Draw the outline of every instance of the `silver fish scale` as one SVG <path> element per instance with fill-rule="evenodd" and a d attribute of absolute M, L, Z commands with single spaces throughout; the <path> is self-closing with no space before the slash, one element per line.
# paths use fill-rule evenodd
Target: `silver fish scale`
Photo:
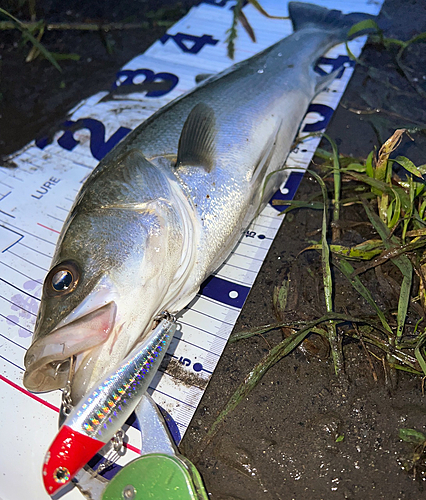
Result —
<path fill-rule="evenodd" d="M 193 278 L 199 285 L 227 256 L 248 224 L 281 184 L 282 176 L 274 175 L 263 193 L 262 184 L 267 175 L 283 166 L 300 123 L 315 93 L 318 78 L 313 71 L 312 67 L 317 58 L 336 42 L 337 34 L 312 27 L 293 34 L 262 53 L 204 82 L 192 92 L 174 101 L 157 112 L 133 132 L 108 158 L 108 163 L 112 166 L 116 157 L 133 148 L 137 148 L 153 163 L 164 167 L 164 156 L 173 157 L 177 155 L 180 134 L 186 119 L 193 108 L 201 102 L 213 108 L 216 125 L 216 159 L 211 173 L 198 166 L 174 168 L 174 162 L 169 160 L 169 171 L 178 181 L 195 210 L 201 230 L 198 245 L 197 265 L 193 272 Z M 270 158 L 264 169 L 258 168 L 266 156 Z"/>

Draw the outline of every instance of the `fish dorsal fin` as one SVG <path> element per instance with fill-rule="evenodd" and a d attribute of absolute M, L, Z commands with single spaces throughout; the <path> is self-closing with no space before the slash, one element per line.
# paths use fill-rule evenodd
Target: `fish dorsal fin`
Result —
<path fill-rule="evenodd" d="M 204 103 L 198 103 L 192 110 L 188 116 L 184 124 L 179 141 L 177 160 L 176 167 L 185 166 L 199 166 L 210 172 L 214 166 L 215 152 L 215 135 L 216 137 L 215 117 L 213 109 Z"/>

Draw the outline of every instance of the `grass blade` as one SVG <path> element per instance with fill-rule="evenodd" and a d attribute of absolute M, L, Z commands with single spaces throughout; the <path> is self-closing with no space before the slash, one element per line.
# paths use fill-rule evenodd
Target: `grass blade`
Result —
<path fill-rule="evenodd" d="M 329 247 L 331 252 L 338 255 L 354 260 L 369 260 L 373 258 L 381 253 L 383 249 L 383 242 L 380 240 L 368 240 L 360 244 L 352 247 L 346 247 L 342 245 L 338 245 L 332 244 Z M 300 253 L 304 252 L 308 250 L 321 250 L 321 244 L 314 244 L 302 250 Z"/>
<path fill-rule="evenodd" d="M 421 432 L 414 429 L 406 428 L 403 428 L 399 429 L 399 438 L 405 442 L 417 444 L 421 444 L 425 442 L 426 440 L 426 435 Z"/>
<path fill-rule="evenodd" d="M 255 367 L 248 375 L 231 397 L 225 407 L 220 413 L 198 448 L 198 453 L 202 452 L 215 436 L 224 420 L 253 389 L 258 383 L 266 372 L 276 363 L 281 359 L 289 354 L 306 338 L 309 333 L 313 331 L 317 332 L 315 327 L 322 323 L 328 323 L 332 321 L 336 323 L 364 323 L 386 334 L 386 330 L 378 326 L 371 323 L 368 319 L 354 318 L 345 314 L 332 312 L 325 315 L 320 318 L 306 324 L 304 328 L 286 338 L 269 352 Z M 229 342 L 231 342 L 257 334 L 264 333 L 276 328 L 287 327 L 294 327 L 296 323 L 277 323 L 233 334 Z M 376 344 L 384 350 L 388 347 L 380 339 L 365 337 L 365 339 Z M 400 356 L 405 357 L 404 352 Z"/>
<path fill-rule="evenodd" d="M 213 438 L 222 422 L 230 412 L 234 410 L 241 400 L 245 398 L 257 384 L 266 372 L 276 363 L 288 354 L 300 344 L 310 332 L 310 327 L 307 327 L 288 337 L 275 347 L 257 364 L 230 398 L 226 406 L 221 412 L 209 430 L 206 436 L 207 444 Z"/>
<path fill-rule="evenodd" d="M 398 267 L 403 276 L 398 304 L 397 327 L 397 340 L 401 339 L 404 327 L 409 304 L 412 282 L 413 268 L 410 261 L 406 255 L 401 255 L 396 257 L 391 258 L 392 262 Z M 363 202 L 367 215 L 372 224 L 379 234 L 382 239 L 386 249 L 390 249 L 391 244 L 398 244 L 399 242 L 395 236 L 392 236 L 389 242 L 390 230 L 383 222 L 370 208 L 366 202 Z"/>
<path fill-rule="evenodd" d="M 33 45 L 59 72 L 63 72 L 61 68 L 55 59 L 52 55 L 32 34 L 19 20 L 5 10 L 0 7 L 0 13 L 11 19 L 14 23 L 15 22 L 18 28 Z"/>
<path fill-rule="evenodd" d="M 424 355 L 424 349 L 423 347 L 426 341 L 426 332 L 424 332 L 419 336 L 418 340 L 414 353 L 417 360 L 422 370 L 426 377 L 426 361 Z"/>
<path fill-rule="evenodd" d="M 326 134 L 324 132 L 323 137 L 327 139 L 331 146 L 333 151 L 333 169 L 334 191 L 333 221 L 338 221 L 340 217 L 340 203 L 341 181 L 341 177 L 339 157 L 337 146 L 334 140 Z M 332 242 L 340 238 L 340 232 L 337 228 L 333 227 L 333 231 Z"/>
<path fill-rule="evenodd" d="M 232 23 L 230 28 L 227 32 L 228 36 L 226 40 L 227 48 L 227 54 L 230 59 L 234 59 L 235 51 L 235 41 L 237 37 L 237 25 L 240 14 L 243 4 L 243 0 L 238 0 L 233 10 L 233 18 Z"/>
<path fill-rule="evenodd" d="M 336 264 L 339 269 L 351 283 L 355 289 L 370 305 L 376 312 L 383 326 L 387 332 L 391 335 L 393 335 L 392 330 L 387 321 L 383 313 L 378 306 L 374 300 L 370 292 L 361 281 L 358 276 L 353 276 L 354 269 L 349 262 L 344 259 L 342 259 Z"/>
<path fill-rule="evenodd" d="M 322 250 L 321 252 L 324 290 L 327 313 L 333 313 L 333 288 L 330 263 L 330 251 L 327 239 L 327 213 L 328 199 L 326 187 L 324 182 L 318 174 L 310 170 L 308 171 L 317 181 L 320 185 L 324 201 L 321 236 L 321 244 Z M 342 376 L 344 370 L 343 353 L 339 344 L 335 322 L 330 321 L 328 325 L 329 341 L 331 348 L 332 356 L 334 364 L 335 372 L 337 376 Z"/>
<path fill-rule="evenodd" d="M 423 180 L 423 178 L 422 174 L 419 169 L 415 166 L 413 162 L 407 158 L 402 156 L 398 156 L 395 160 L 390 160 L 399 164 L 405 169 L 415 176 Z"/>
<path fill-rule="evenodd" d="M 301 208 L 305 208 L 317 210 L 323 210 L 323 203 L 314 201 L 289 200 L 282 200 L 276 199 L 272 201 L 272 206 L 289 206 L 284 210 L 280 214 L 284 215 L 292 210 Z"/>
<path fill-rule="evenodd" d="M 288 16 L 284 17 L 280 16 L 275 16 L 268 14 L 258 2 L 257 0 L 248 0 L 261 14 L 268 18 L 273 19 L 277 19 L 282 20 L 289 19 L 289 17 Z"/>

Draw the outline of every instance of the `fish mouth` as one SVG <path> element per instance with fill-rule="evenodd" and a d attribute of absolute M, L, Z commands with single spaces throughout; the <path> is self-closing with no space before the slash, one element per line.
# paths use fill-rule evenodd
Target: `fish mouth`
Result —
<path fill-rule="evenodd" d="M 71 357 L 76 356 L 76 376 L 91 363 L 102 346 L 110 336 L 114 329 L 117 307 L 115 302 L 111 301 L 105 305 L 90 312 L 79 318 L 52 331 L 35 342 L 28 350 L 25 357 L 25 372 L 23 382 L 25 387 L 32 392 L 46 392 L 66 387 L 69 376 Z"/>

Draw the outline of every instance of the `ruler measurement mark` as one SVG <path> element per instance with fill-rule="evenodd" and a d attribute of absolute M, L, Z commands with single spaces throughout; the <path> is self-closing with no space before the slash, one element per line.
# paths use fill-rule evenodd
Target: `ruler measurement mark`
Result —
<path fill-rule="evenodd" d="M 218 320 L 219 319 L 206 313 L 201 310 L 198 309 L 193 306 L 189 309 L 184 309 L 187 310 L 191 310 L 196 312 L 204 316 L 214 320 L 219 321 L 222 323 L 224 323 L 231 326 L 233 325 L 233 323 L 226 321 L 222 319 Z M 208 299 L 208 297 L 197 295 L 197 297 Z M 213 299 L 209 299 L 214 303 L 217 303 L 222 304 L 218 301 L 214 301 Z"/>
<path fill-rule="evenodd" d="M 191 407 L 192 409 L 196 409 L 196 407 L 182 400 L 164 392 L 156 388 L 150 386 L 149 389 L 150 389 L 161 394 L 166 396 L 177 401 L 182 404 Z"/>
<path fill-rule="evenodd" d="M 60 234 L 60 231 L 58 231 L 52 228 L 42 224 L 38 222 L 37 221 L 37 225 L 42 227 L 57 234 Z"/>
<path fill-rule="evenodd" d="M 9 251 L 9 253 L 22 260 L 28 263 L 29 264 L 34 266 L 44 271 L 44 273 L 47 273 L 48 269 L 42 267 L 37 265 L 21 256 L 20 255 L 15 253 L 11 251 Z"/>
<path fill-rule="evenodd" d="M 255 261 L 259 261 L 259 262 L 263 263 L 264 259 L 261 259 L 254 257 L 251 256 L 249 257 L 246 255 L 240 253 L 236 251 L 233 254 L 233 255 L 237 255 L 243 257 L 247 257 Z"/>
<path fill-rule="evenodd" d="M 14 219 L 16 218 L 15 216 L 8 213 L 3 210 L 0 209 L 0 213 L 1 213 L 9 217 Z"/>
<path fill-rule="evenodd" d="M 38 279 L 36 279 L 26 274 L 19 270 L 14 267 L 7 264 L 3 261 L 0 261 L 0 265 L 1 264 L 19 274 L 29 279 L 30 280 L 40 284 L 41 286 L 43 283 L 43 281 Z"/>
<path fill-rule="evenodd" d="M 27 349 L 23 346 L 6 336 L 2 334 L 0 334 L 1 338 L 2 337 L 9 342 L 10 342 L 17 346 L 26 351 Z M 2 316 L 1 313 L 0 316 Z"/>
<path fill-rule="evenodd" d="M 254 221 L 250 226 L 251 227 L 260 227 L 267 230 L 275 233 L 276 231 L 276 229 L 275 228 L 270 226 L 271 225 L 266 225 L 258 223 L 259 222 Z"/>
<path fill-rule="evenodd" d="M 24 371 L 24 368 L 18 365 L 7 358 L 3 357 L 5 356 L 0 355 L 0 358 L 9 363 L 17 368 L 21 371 Z M 2 375 L 0 375 L 0 378 L 2 378 Z"/>
<path fill-rule="evenodd" d="M 51 258 L 53 257 L 51 256 L 53 255 L 44 253 L 39 250 L 25 244 L 21 242 L 20 241 L 19 245 L 24 247 L 37 253 L 46 257 Z"/>
<path fill-rule="evenodd" d="M 11 248 L 21 241 L 24 237 L 21 233 L 18 233 L 18 232 L 11 229 L 4 225 L 0 225 L 0 229 L 5 232 L 2 237 L 2 240 L 6 239 L 6 244 L 9 243 L 7 247 L 3 249 L 1 253 L 4 253 L 11 250 L 9 249 Z"/>
<path fill-rule="evenodd" d="M 53 246 L 56 246 L 56 243 L 54 243 L 48 240 L 43 238 L 40 236 L 21 228 L 15 226 L 9 222 L 6 223 L 6 226 L 10 226 L 17 230 L 29 235 L 35 238 Z"/>
<path fill-rule="evenodd" d="M 20 328 L 27 331 L 28 332 L 32 335 L 33 332 L 27 328 L 23 326 L 19 323 L 7 317 L 0 313 L 0 317 L 2 317 L 8 322 L 10 322 L 14 324 Z"/>
<path fill-rule="evenodd" d="M 180 381 L 180 379 L 176 376 L 175 376 L 166 371 L 168 370 L 161 369 L 158 369 L 158 372 L 163 374 L 171 378 L 171 379 Z M 209 378 L 203 378 L 203 381 L 207 383 L 209 380 Z M 204 369 L 203 371 L 205 371 Z"/>
<path fill-rule="evenodd" d="M 226 260 L 223 266 L 229 266 L 233 268 L 239 269 L 244 271 L 253 273 L 254 271 L 246 267 L 242 267 L 231 263 Z M 219 272 L 222 268 L 222 265 L 220 269 L 219 267 Z M 235 254 L 236 253 L 232 254 L 235 255 Z"/>
<path fill-rule="evenodd" d="M 49 217 L 62 223 L 66 220 L 65 219 L 61 219 L 50 214 L 48 214 L 48 218 Z"/>
<path fill-rule="evenodd" d="M 37 316 L 37 314 L 32 312 L 29 310 L 28 310 L 19 304 L 7 298 L 2 295 L 0 295 L 0 298 L 13 305 L 19 308 L 29 314 L 35 317 Z"/>
<path fill-rule="evenodd" d="M 47 407 L 59 413 L 59 408 L 46 401 L 39 397 L 34 394 L 31 393 L 17 384 L 8 379 L 2 375 L 0 375 L 0 380 L 1 380 L 10 385 L 15 389 L 19 391 L 34 400 L 37 401 Z M 6 361 L 8 361 L 12 364 L 18 368 L 23 369 L 1 356 L 0 357 Z"/>
<path fill-rule="evenodd" d="M 247 286 L 247 281 L 241 280 L 237 278 L 233 277 L 232 276 L 232 281 L 238 284 Z M 221 274 L 220 272 L 215 272 L 217 273 L 213 273 L 213 276 L 222 277 L 227 278 L 229 276 L 225 273 Z M 205 298 L 207 298 L 206 296 Z"/>
<path fill-rule="evenodd" d="M 220 356 L 220 354 L 218 354 L 203 347 L 189 341 L 183 338 L 180 338 L 179 341 L 190 345 L 195 347 L 210 354 L 219 358 Z"/>
<path fill-rule="evenodd" d="M 226 311 L 225 315 L 229 315 L 230 311 L 236 313 L 236 318 L 240 314 L 241 308 L 234 306 L 218 301 L 213 298 L 206 295 L 201 295 L 197 294 L 197 299 L 198 297 L 197 303 L 201 301 L 206 301 L 212 304 L 219 305 Z M 209 316 L 210 318 L 215 319 L 224 323 L 232 326 L 235 322 L 228 322 L 213 316 Z M 194 309 L 196 308 L 191 307 L 191 309 L 201 313 L 203 312 L 198 309 Z M 244 286 L 248 287 L 246 282 L 245 281 Z M 232 282 L 234 283 L 236 280 L 233 279 Z"/>
<path fill-rule="evenodd" d="M 213 337 L 223 340 L 223 337 L 220 336 L 210 331 L 206 330 L 203 329 L 190 323 L 188 323 L 182 320 L 183 319 L 178 319 L 178 322 L 189 327 L 191 327 L 197 330 L 207 334 Z M 191 311 L 191 309 L 188 310 Z"/>
<path fill-rule="evenodd" d="M 56 209 L 57 208 L 63 211 L 64 211 L 68 214 L 70 210 L 60 206 L 56 205 Z"/>
<path fill-rule="evenodd" d="M 40 299 L 37 297 L 14 285 L 1 277 L 0 276 L 0 281 L 2 281 L 11 287 L 17 290 L 21 293 L 28 295 L 30 297 L 31 297 L 39 302 L 40 302 Z"/>

